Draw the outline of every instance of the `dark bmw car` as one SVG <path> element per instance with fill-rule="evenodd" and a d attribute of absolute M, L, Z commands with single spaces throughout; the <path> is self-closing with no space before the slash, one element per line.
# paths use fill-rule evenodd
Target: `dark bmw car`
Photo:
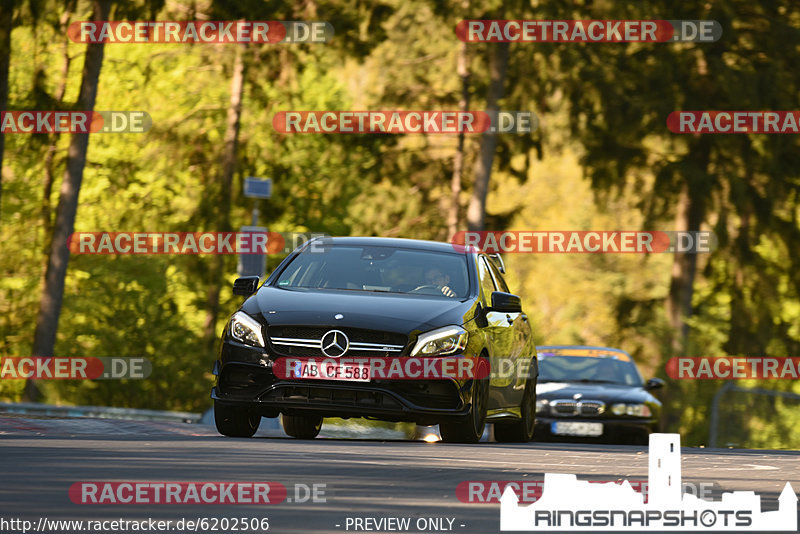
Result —
<path fill-rule="evenodd" d="M 503 278 L 502 259 L 449 244 L 410 239 L 354 238 L 315 238 L 289 255 L 258 289 L 258 277 L 237 278 L 233 292 L 248 297 L 227 324 L 213 371 L 217 378 L 213 393 L 217 430 L 227 436 L 250 437 L 256 432 L 261 418 L 281 415 L 285 432 L 293 437 L 308 439 L 318 436 L 324 417 L 359 417 L 439 426 L 444 441 L 473 443 L 479 441 L 486 423 L 494 423 L 496 440 L 529 442 L 534 430 L 537 360 L 530 326 L 518 296 L 511 294 Z M 434 376 L 410 372 L 447 360 L 474 373 Z M 407 376 L 375 374 L 378 359 L 407 372 Z"/>
<path fill-rule="evenodd" d="M 604 347 L 572 346 L 538 346 L 537 350 L 539 361 L 536 428 L 537 441 L 578 441 L 647 444 L 649 434 L 658 430 L 662 405 L 649 391 L 663 387 L 664 381 L 654 378 L 644 382 L 630 355 L 622 350 Z"/>

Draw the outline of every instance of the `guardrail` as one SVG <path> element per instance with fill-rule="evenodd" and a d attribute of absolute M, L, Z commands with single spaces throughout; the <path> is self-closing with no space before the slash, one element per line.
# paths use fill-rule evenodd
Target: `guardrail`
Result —
<path fill-rule="evenodd" d="M 6 403 L 0 402 L 0 413 L 27 415 L 67 417 L 108 418 L 118 419 L 199 423 L 203 414 L 187 412 L 166 411 L 110 407 L 88 406 L 62 406 L 32 403 Z"/>
<path fill-rule="evenodd" d="M 719 428 L 719 412 L 721 397 L 728 392 L 738 392 L 755 395 L 763 395 L 775 397 L 789 398 L 795 400 L 800 400 L 800 395 L 790 392 L 778 391 L 761 388 L 750 388 L 737 386 L 732 381 L 726 381 L 715 394 L 712 401 L 709 430 L 709 448 L 717 447 Z"/>
<path fill-rule="evenodd" d="M 0 402 L 0 414 L 8 414 L 38 416 L 47 416 L 67 418 L 91 418 L 178 422 L 210 425 L 214 424 L 213 413 L 210 409 L 204 414 L 185 412 L 152 410 L 94 406 L 62 406 L 33 403 L 8 403 Z M 323 435 L 335 438 L 361 438 L 368 437 L 374 439 L 407 439 L 415 437 L 413 432 L 396 429 L 373 427 L 362 422 L 348 421 L 338 421 L 337 424 L 326 423 L 323 429 Z M 281 429 L 280 418 L 265 418 L 261 420 L 260 431 L 272 431 Z"/>

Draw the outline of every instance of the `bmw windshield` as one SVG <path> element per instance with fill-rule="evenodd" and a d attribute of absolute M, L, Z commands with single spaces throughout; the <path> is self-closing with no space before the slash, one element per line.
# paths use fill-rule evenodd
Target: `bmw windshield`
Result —
<path fill-rule="evenodd" d="M 303 251 L 282 271 L 273 285 L 286 289 L 318 289 L 397 293 L 436 296 L 446 298 L 466 298 L 469 293 L 469 280 L 466 256 L 461 254 L 378 246 L 332 245 L 316 246 L 310 245 Z"/>
<path fill-rule="evenodd" d="M 563 350 L 539 348 L 539 382 L 573 382 L 618 384 L 639 387 L 643 384 L 642 379 L 634 363 L 627 354 L 620 352 L 607 352 L 600 354 L 587 355 L 581 354 L 579 349 L 572 353 Z"/>

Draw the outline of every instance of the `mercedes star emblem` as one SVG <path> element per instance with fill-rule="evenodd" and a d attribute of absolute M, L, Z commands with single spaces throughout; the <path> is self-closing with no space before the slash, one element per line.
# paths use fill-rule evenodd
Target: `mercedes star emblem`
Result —
<path fill-rule="evenodd" d="M 340 357 L 346 353 L 349 347 L 349 340 L 345 333 L 339 330 L 330 330 L 321 338 L 321 349 L 324 354 L 329 357 Z"/>

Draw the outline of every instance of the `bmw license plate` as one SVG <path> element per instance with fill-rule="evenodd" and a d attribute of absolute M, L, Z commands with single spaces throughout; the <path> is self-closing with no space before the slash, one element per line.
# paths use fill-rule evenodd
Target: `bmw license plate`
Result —
<path fill-rule="evenodd" d="M 603 423 L 585 422 L 553 422 L 551 425 L 551 433 L 555 435 L 580 436 L 597 437 L 603 434 Z"/>
<path fill-rule="evenodd" d="M 302 379 L 333 380 L 363 382 L 369 382 L 370 378 L 369 373 L 370 369 L 368 365 L 356 365 L 339 362 L 333 362 L 325 361 L 321 362 L 311 361 L 300 363 L 299 368 L 293 369 L 295 377 Z M 300 371 L 298 376 L 297 370 Z"/>

